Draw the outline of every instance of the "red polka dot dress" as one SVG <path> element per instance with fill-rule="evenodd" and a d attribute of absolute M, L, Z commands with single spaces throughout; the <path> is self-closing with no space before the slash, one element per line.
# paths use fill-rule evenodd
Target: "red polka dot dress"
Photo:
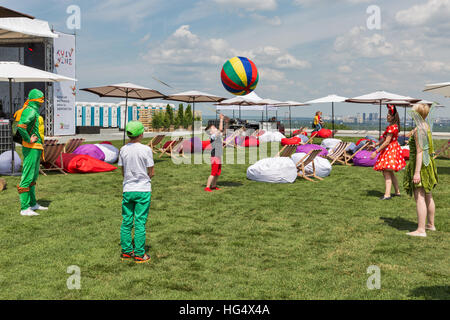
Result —
<path fill-rule="evenodd" d="M 396 172 L 403 169 L 406 165 L 402 152 L 400 145 L 397 141 L 399 132 L 398 126 L 395 124 L 387 127 L 387 128 L 383 135 L 383 138 L 386 139 L 388 134 L 392 134 L 392 138 L 390 144 L 386 148 L 382 150 L 374 167 L 374 170 L 379 171 L 388 170 L 392 170 Z"/>

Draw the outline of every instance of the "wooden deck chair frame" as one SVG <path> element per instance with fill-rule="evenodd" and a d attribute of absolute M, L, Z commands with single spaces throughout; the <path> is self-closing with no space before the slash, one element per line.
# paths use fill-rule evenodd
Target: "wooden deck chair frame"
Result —
<path fill-rule="evenodd" d="M 85 139 L 83 138 L 76 138 L 68 140 L 66 144 L 63 152 L 66 153 L 72 153 L 80 146 L 85 142 Z"/>
<path fill-rule="evenodd" d="M 152 149 L 153 153 L 157 153 L 157 151 L 160 151 L 161 153 L 161 148 L 158 147 L 159 144 L 163 141 L 166 136 L 167 135 L 156 135 L 148 144 L 148 146 Z"/>
<path fill-rule="evenodd" d="M 314 149 L 316 150 L 312 150 L 307 154 L 296 164 L 298 172 L 298 176 L 312 182 L 319 182 L 312 179 L 313 178 L 315 178 L 321 181 L 324 179 L 316 175 L 315 164 L 314 162 L 315 158 L 323 151 L 320 149 Z M 311 163 L 313 168 L 313 173 L 311 174 L 307 174 L 305 169 L 307 168 L 305 167 Z"/>
<path fill-rule="evenodd" d="M 336 162 L 338 162 L 344 165 L 349 165 L 346 160 L 345 153 L 346 150 L 350 144 L 349 142 L 340 142 L 336 147 L 332 149 L 332 150 L 326 157 L 327 159 L 331 161 L 331 165 L 332 165 Z"/>
<path fill-rule="evenodd" d="M 56 143 L 58 144 L 48 145 L 44 145 L 44 161 L 41 161 L 40 172 L 42 174 L 45 176 L 48 175 L 44 172 L 49 171 L 58 171 L 63 174 L 66 175 L 68 174 L 63 170 L 63 161 L 62 154 L 66 145 L 67 144 Z M 60 161 L 61 167 L 57 166 L 55 163 L 59 157 Z M 48 168 L 44 168 L 43 164 L 48 164 L 49 166 Z"/>
<path fill-rule="evenodd" d="M 58 143 L 58 139 L 44 139 L 44 141 L 43 145 L 53 145 Z"/>
<path fill-rule="evenodd" d="M 299 144 L 294 144 L 296 145 L 285 145 L 279 152 L 276 156 L 277 157 L 291 157 L 296 151 Z"/>
<path fill-rule="evenodd" d="M 438 157 L 443 157 L 449 159 L 450 159 L 450 138 L 447 142 L 447 144 L 444 144 L 435 154 L 433 158 L 435 159 Z"/>
<path fill-rule="evenodd" d="M 353 154 L 352 155 L 350 154 L 346 151 L 344 152 L 344 156 L 345 160 L 344 160 L 347 165 L 352 165 L 352 163 L 350 163 L 357 154 L 363 150 L 365 150 L 370 146 L 371 142 L 369 141 L 368 141 L 359 149 Z"/>
<path fill-rule="evenodd" d="M 246 128 L 242 127 L 241 128 L 233 132 L 231 136 L 227 137 L 223 142 L 223 147 L 231 146 L 233 147 L 237 147 L 237 146 L 235 142 L 235 138 L 241 134 L 245 129 Z"/>
<path fill-rule="evenodd" d="M 171 155 L 175 147 L 180 144 L 183 140 L 183 137 L 178 138 L 180 139 L 170 141 L 170 143 L 164 148 L 160 149 L 161 153 L 159 156 L 159 158 L 166 154 Z"/>

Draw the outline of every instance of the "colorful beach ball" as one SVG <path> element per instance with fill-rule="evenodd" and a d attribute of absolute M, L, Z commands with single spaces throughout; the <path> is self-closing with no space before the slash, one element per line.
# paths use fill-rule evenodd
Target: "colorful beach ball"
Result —
<path fill-rule="evenodd" d="M 252 61 L 247 58 L 243 57 L 235 57 L 228 60 L 223 66 L 221 73 L 221 79 L 222 83 L 226 90 L 235 95 L 246 95 L 250 93 L 255 89 L 257 85 L 259 80 L 259 76 L 258 71 L 255 65 Z"/>

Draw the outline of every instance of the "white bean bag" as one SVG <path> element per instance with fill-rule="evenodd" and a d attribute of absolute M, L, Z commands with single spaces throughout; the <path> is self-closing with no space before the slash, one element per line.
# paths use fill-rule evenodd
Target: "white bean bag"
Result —
<path fill-rule="evenodd" d="M 118 160 L 119 153 L 119 149 L 118 149 L 112 145 L 108 144 L 104 143 L 106 144 L 96 144 L 94 145 L 101 149 L 101 151 L 105 154 L 105 158 L 104 161 L 110 164 L 116 163 Z"/>
<path fill-rule="evenodd" d="M 11 151 L 4 151 L 0 156 L 0 174 L 11 174 L 12 172 L 11 167 L 12 155 Z M 14 162 L 15 172 L 19 172 L 21 171 L 21 167 L 22 161 L 18 153 L 14 151 Z"/>
<path fill-rule="evenodd" d="M 342 140 L 338 139 L 331 138 L 327 138 L 322 141 L 321 146 L 327 149 L 328 150 L 335 148 Z"/>
<path fill-rule="evenodd" d="M 314 163 L 317 177 L 318 176 L 324 178 L 330 175 L 330 174 L 332 170 L 332 166 L 330 162 L 326 159 L 319 156 L 315 158 Z M 295 164 L 296 164 L 306 156 L 306 153 L 294 153 L 291 158 Z M 305 172 L 308 174 L 312 174 L 313 172 L 312 162 L 305 167 Z"/>
<path fill-rule="evenodd" d="M 279 132 L 265 132 L 264 134 L 259 137 L 260 142 L 281 142 L 281 139 L 286 138 L 284 135 Z"/>
<path fill-rule="evenodd" d="M 254 164 L 247 169 L 247 178 L 251 180 L 262 182 L 275 183 L 292 183 L 296 181 L 297 175 L 297 169 L 294 163 L 290 158 L 284 157 L 278 157 L 274 158 L 269 158 L 263 159 Z"/>

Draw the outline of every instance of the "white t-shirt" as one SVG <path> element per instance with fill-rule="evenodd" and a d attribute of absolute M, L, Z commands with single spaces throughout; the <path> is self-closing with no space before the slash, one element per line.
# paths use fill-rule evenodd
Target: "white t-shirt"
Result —
<path fill-rule="evenodd" d="M 120 149 L 118 165 L 123 167 L 124 171 L 123 192 L 151 192 L 151 180 L 148 174 L 148 168 L 154 166 L 153 153 L 150 147 L 139 143 L 129 143 Z"/>

